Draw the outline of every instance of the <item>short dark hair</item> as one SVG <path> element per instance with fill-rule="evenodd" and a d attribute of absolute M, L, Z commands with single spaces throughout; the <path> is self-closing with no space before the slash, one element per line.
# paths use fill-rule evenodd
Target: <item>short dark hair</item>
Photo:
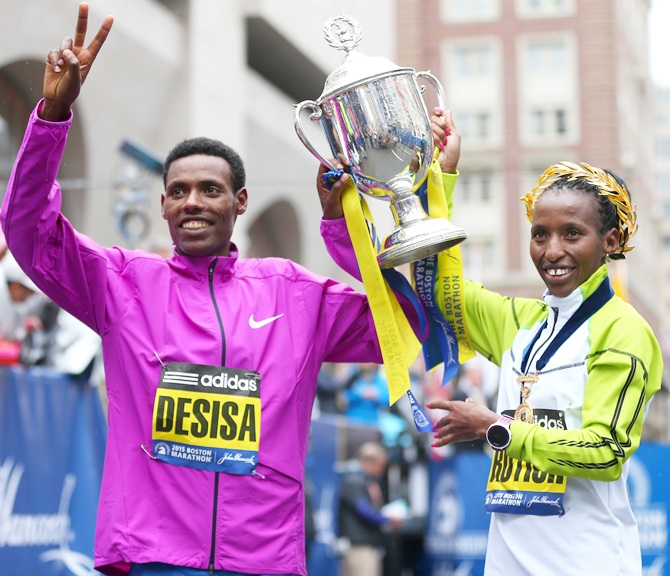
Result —
<path fill-rule="evenodd" d="M 602 235 L 614 228 L 619 229 L 619 217 L 616 206 L 612 203 L 606 195 L 601 194 L 601 190 L 597 185 L 589 183 L 586 179 L 581 178 L 573 179 L 567 179 L 561 178 L 546 189 L 548 190 L 562 188 L 580 191 L 592 194 L 596 199 L 598 203 L 598 210 L 600 221 L 600 228 L 598 232 Z M 630 192 L 623 179 L 610 170 L 602 170 L 614 178 L 617 182 L 628 194 L 630 199 Z"/>
<path fill-rule="evenodd" d="M 246 182 L 246 174 L 243 161 L 238 153 L 231 147 L 217 140 L 204 137 L 194 137 L 196 138 L 187 139 L 174 146 L 165 159 L 163 171 L 163 182 L 165 187 L 167 180 L 167 174 L 170 166 L 175 160 L 189 156 L 196 155 L 203 155 L 216 156 L 225 160 L 228 164 L 230 168 L 234 190 L 237 191 L 244 187 Z"/>

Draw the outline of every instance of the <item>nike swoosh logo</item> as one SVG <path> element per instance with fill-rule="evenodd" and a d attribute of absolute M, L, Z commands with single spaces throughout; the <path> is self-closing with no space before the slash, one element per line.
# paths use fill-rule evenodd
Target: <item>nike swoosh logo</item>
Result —
<path fill-rule="evenodd" d="M 254 320 L 253 312 L 249 318 L 249 326 L 253 329 L 258 329 L 265 326 L 282 317 L 285 314 L 281 314 L 258 321 Z"/>

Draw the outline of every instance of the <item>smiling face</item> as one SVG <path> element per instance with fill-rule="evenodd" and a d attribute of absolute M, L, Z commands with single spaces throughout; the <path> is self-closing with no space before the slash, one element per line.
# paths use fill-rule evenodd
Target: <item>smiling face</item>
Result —
<path fill-rule="evenodd" d="M 177 253 L 189 256 L 228 256 L 230 252 L 230 244 L 234 226 L 237 216 L 245 212 L 247 205 L 247 192 L 245 187 L 234 191 L 229 164 L 222 157 L 197 154 L 176 159 L 170 164 L 166 176 L 165 193 L 162 197 L 162 215 L 167 222 Z"/>
<path fill-rule="evenodd" d="M 605 261 L 606 255 L 616 250 L 619 242 L 619 231 L 614 228 L 602 233 L 601 229 L 602 225 L 596 197 L 591 193 L 583 191 L 558 187 L 546 190 L 538 200 L 533 213 L 532 222 L 530 248 L 531 257 L 539 274 L 551 294 L 560 297 L 567 296 L 590 277 Z"/>

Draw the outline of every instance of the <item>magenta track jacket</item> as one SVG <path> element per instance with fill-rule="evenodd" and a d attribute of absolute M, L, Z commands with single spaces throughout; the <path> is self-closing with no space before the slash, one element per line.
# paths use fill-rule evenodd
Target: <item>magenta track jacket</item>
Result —
<path fill-rule="evenodd" d="M 230 257 L 173 257 L 166 260 L 154 254 L 100 246 L 77 232 L 60 212 L 62 191 L 55 180 L 71 122 L 53 123 L 43 121 L 33 112 L 4 199 L 0 220 L 10 249 L 23 269 L 46 294 L 102 337 L 107 389 L 109 427 L 96 531 L 95 568 L 108 575 L 126 575 L 132 563 L 160 562 L 203 569 L 213 568 L 255 574 L 305 574 L 303 480 L 309 428 L 318 371 L 322 362 L 382 361 L 366 296 L 347 286 L 315 274 L 283 258 L 240 259 L 234 246 Z M 152 458 L 152 414 L 162 366 L 176 361 L 257 371 L 262 376 L 260 440 L 256 474 L 236 475 L 175 465 Z M 327 237 L 334 243 L 349 241 L 342 223 L 321 222 Z"/>

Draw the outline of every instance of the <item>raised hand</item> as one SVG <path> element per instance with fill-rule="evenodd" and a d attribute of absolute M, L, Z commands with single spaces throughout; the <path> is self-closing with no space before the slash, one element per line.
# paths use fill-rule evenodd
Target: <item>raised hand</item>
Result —
<path fill-rule="evenodd" d="M 444 173 L 456 173 L 458 162 L 460 157 L 461 137 L 456 128 L 451 110 L 443 111 L 439 108 L 435 108 L 431 117 L 431 125 L 433 136 L 434 145 L 439 149 L 438 161 Z"/>
<path fill-rule="evenodd" d="M 323 175 L 327 172 L 331 172 L 329 168 L 320 163 L 317 176 L 316 185 L 323 212 L 323 219 L 335 219 L 343 217 L 344 213 L 341 202 L 341 195 L 350 180 L 350 175 L 344 172 L 332 183 L 328 185 L 323 181 Z M 345 166 L 348 162 L 342 158 L 338 160 L 332 159 L 331 162 L 338 170 L 344 170 Z"/>
<path fill-rule="evenodd" d="M 107 16 L 104 20 L 97 33 L 88 46 L 84 46 L 88 23 L 88 3 L 80 3 L 74 39 L 67 37 L 63 39 L 59 48 L 52 50 L 47 54 L 43 88 L 44 104 L 39 113 L 40 118 L 51 121 L 62 121 L 69 117 L 71 106 L 78 96 L 92 65 L 107 37 L 113 24 L 113 16 Z"/>

